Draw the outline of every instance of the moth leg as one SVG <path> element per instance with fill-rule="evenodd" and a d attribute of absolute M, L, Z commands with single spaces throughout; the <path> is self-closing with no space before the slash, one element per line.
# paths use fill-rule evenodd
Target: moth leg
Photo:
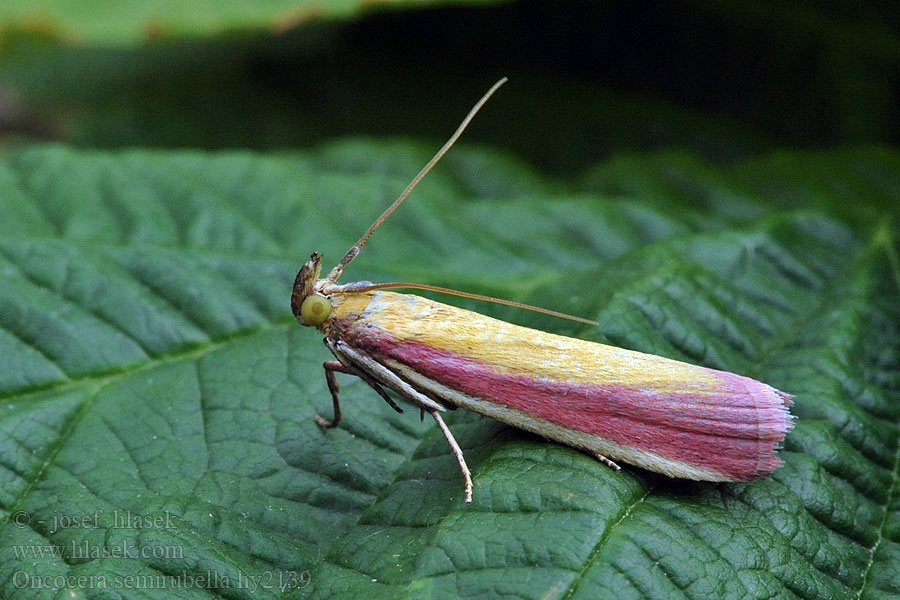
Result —
<path fill-rule="evenodd" d="M 592 456 L 613 470 L 617 472 L 621 470 L 621 467 L 613 461 L 605 456 L 597 452 L 590 452 L 591 456 Z"/>
<path fill-rule="evenodd" d="M 417 406 L 421 407 L 430 412 L 442 412 L 446 409 L 440 404 L 416 390 L 396 374 L 364 353 L 354 349 L 342 341 L 325 338 L 325 344 L 340 361 L 345 368 L 350 369 L 351 373 L 358 376 L 368 383 L 373 382 L 388 387 Z"/>
<path fill-rule="evenodd" d="M 330 421 L 324 418 L 319 415 L 315 415 L 314 420 L 321 428 L 328 429 L 336 427 L 339 423 L 342 417 L 339 399 L 339 386 L 335 373 L 341 373 L 354 375 L 359 377 L 377 392 L 392 408 L 398 412 L 403 412 L 379 385 L 372 379 L 366 375 L 344 365 L 338 361 L 327 361 L 322 364 L 325 371 L 327 385 L 333 400 L 334 414 L 334 418 Z"/>
<path fill-rule="evenodd" d="M 361 373 L 375 381 L 390 388 L 422 409 L 431 414 L 448 443 L 458 463 L 465 482 L 465 503 L 472 503 L 473 485 L 470 471 L 466 463 L 461 449 L 440 415 L 445 409 L 442 405 L 418 391 L 392 371 L 369 356 L 351 347 L 342 341 L 325 338 L 325 343 L 345 368 L 362 377 Z"/>
<path fill-rule="evenodd" d="M 403 413 L 403 409 L 399 407 L 380 385 L 377 381 L 363 372 L 354 372 L 353 374 L 360 378 L 377 392 L 386 402 L 389 406 L 399 413 Z"/>
<path fill-rule="evenodd" d="M 323 364 L 326 380 L 333 402 L 333 411 L 334 417 L 330 421 L 317 414 L 314 418 L 315 423 L 324 429 L 336 428 L 342 417 L 339 399 L 339 386 L 335 374 L 337 372 L 352 374 L 352 371 L 348 369 L 338 361 L 325 361 Z"/>
<path fill-rule="evenodd" d="M 473 482 L 471 477 L 471 473 L 467 465 L 462 451 L 449 429 L 438 412 L 430 412 L 448 443 L 457 461 L 463 476 L 465 484 L 465 502 L 471 505 L 473 494 Z"/>

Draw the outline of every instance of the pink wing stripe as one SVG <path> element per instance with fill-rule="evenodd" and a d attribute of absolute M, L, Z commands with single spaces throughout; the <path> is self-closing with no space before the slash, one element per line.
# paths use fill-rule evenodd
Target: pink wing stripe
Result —
<path fill-rule="evenodd" d="M 634 447 L 692 465 L 712 470 L 738 482 L 766 476 L 782 464 L 774 453 L 792 424 L 786 406 L 790 397 L 763 383 L 736 374 L 696 367 L 714 375 L 722 382 L 716 389 L 661 394 L 624 385 L 604 384 L 585 385 L 538 379 L 526 375 L 496 371 L 488 364 L 450 351 L 437 349 L 415 341 L 398 341 L 389 334 L 370 327 L 351 329 L 355 335 L 354 344 L 376 357 L 388 358 L 407 365 L 424 376 L 469 395 L 490 400 L 565 427 L 600 436 L 624 446 Z"/>

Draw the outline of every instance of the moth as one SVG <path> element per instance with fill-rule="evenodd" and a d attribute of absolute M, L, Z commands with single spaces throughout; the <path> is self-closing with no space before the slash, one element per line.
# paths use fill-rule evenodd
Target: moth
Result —
<path fill-rule="evenodd" d="M 612 459 L 677 478 L 708 481 L 748 481 L 766 477 L 782 464 L 776 453 L 791 426 L 790 395 L 748 377 L 652 355 L 530 329 L 414 295 L 385 291 L 388 287 L 422 289 L 505 304 L 596 325 L 593 321 L 519 303 L 417 283 L 338 282 L 344 268 L 356 257 L 375 231 L 382 225 L 455 142 L 487 99 L 506 81 L 504 77 L 477 102 L 447 142 L 327 275 L 321 278 L 321 254 L 313 253 L 297 274 L 291 294 L 291 309 L 301 325 L 317 328 L 335 359 L 322 364 L 335 411 L 331 420 L 316 415 L 315 420 L 324 429 L 336 427 L 341 419 L 337 373 L 358 376 L 395 410 L 402 411 L 385 389 L 391 390 L 432 417 L 446 439 L 462 473 L 466 503 L 472 503 L 473 480 L 462 451 L 441 415 L 445 410 L 461 407 L 590 453 L 614 469 L 620 468 Z"/>

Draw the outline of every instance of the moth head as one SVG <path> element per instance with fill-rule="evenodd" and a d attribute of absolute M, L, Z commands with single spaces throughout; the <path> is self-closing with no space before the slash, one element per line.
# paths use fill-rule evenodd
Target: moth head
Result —
<path fill-rule="evenodd" d="M 300 324 L 307 326 L 317 327 L 321 325 L 330 317 L 333 307 L 330 300 L 316 291 L 315 285 L 319 279 L 321 271 L 321 254 L 313 253 L 310 258 L 301 268 L 296 276 L 291 295 L 291 305 L 293 313 Z"/>

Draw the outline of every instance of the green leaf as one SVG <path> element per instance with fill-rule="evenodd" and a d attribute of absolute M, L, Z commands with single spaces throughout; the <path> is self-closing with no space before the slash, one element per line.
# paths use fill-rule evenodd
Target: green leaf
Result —
<path fill-rule="evenodd" d="M 330 18 L 348 17 L 365 12 L 378 4 L 359 0 L 279 0 L 257 3 L 183 2 L 168 0 L 148 2 L 93 1 L 89 3 L 72 3 L 59 0 L 5 0 L 0 10 L 0 23 L 31 29 L 58 31 L 61 37 L 102 44 L 122 44 L 169 35 L 213 35 L 232 30 L 247 30 L 251 28 L 268 28 L 283 30 L 302 23 Z M 404 2 L 410 5 L 429 4 L 419 0 Z M 466 0 L 455 1 L 464 4 Z"/>
<path fill-rule="evenodd" d="M 602 341 L 753 376 L 794 394 L 796 423 L 781 454 L 786 464 L 770 478 L 745 485 L 677 481 L 627 466 L 618 474 L 584 454 L 461 410 L 447 418 L 468 459 L 476 483 L 474 505 L 461 502 L 462 480 L 440 433 L 411 410 L 396 415 L 367 385 L 342 375 L 344 420 L 338 429 L 322 432 L 311 419 L 332 409 L 320 363 L 330 357 L 315 333 L 294 323 L 288 301 L 293 275 L 311 251 L 324 251 L 328 265 L 340 257 L 430 156 L 423 145 L 354 140 L 299 154 L 77 151 L 63 146 L 35 146 L 6 153 L 0 164 L 0 440 L 0 594 L 4 598 L 835 598 L 900 598 L 900 303 L 896 221 L 900 153 L 871 147 L 827 153 L 778 153 L 725 168 L 683 153 L 614 157 L 596 166 L 577 184 L 548 180 L 508 156 L 484 150 L 456 148 L 350 266 L 344 279 L 417 280 L 510 298 L 597 319 L 599 329 L 460 299 L 460 305 L 542 329 Z"/>

